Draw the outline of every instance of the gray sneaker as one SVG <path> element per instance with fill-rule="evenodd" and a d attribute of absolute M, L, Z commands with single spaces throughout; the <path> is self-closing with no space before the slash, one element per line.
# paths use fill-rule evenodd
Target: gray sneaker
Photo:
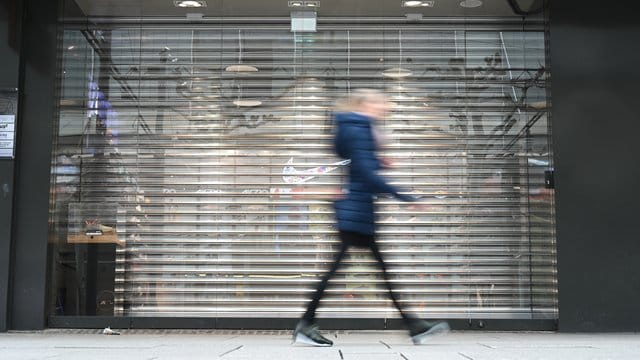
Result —
<path fill-rule="evenodd" d="M 450 331 L 450 325 L 446 322 L 435 322 L 421 321 L 417 328 L 410 332 L 411 339 L 415 345 L 419 345 L 424 343 L 428 338 L 433 336 L 446 333 Z"/>
<path fill-rule="evenodd" d="M 296 327 L 293 333 L 293 341 L 296 343 L 310 344 L 308 345 L 328 347 L 333 346 L 333 342 L 320 334 L 318 330 L 318 326 L 314 324 L 311 324 L 305 321 L 300 321 Z"/>

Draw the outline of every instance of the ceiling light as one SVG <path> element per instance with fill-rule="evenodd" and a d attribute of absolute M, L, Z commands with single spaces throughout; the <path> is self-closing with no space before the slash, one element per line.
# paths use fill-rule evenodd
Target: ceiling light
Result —
<path fill-rule="evenodd" d="M 227 66 L 224 71 L 238 73 L 257 72 L 258 68 L 254 66 L 248 65 L 242 63 L 242 35 L 241 30 L 238 30 L 238 63 L 234 65 Z"/>
<path fill-rule="evenodd" d="M 398 67 L 388 69 L 383 71 L 382 74 L 383 76 L 396 79 L 402 79 L 413 74 L 410 70 L 402 68 L 402 30 L 399 30 L 398 33 L 399 57 L 398 55 Z"/>
<path fill-rule="evenodd" d="M 460 6 L 462 7 L 469 8 L 473 8 L 478 7 L 482 5 L 482 1 L 480 0 L 464 0 L 460 2 Z"/>
<path fill-rule="evenodd" d="M 205 7 L 207 6 L 206 1 L 202 0 L 175 0 L 174 2 L 174 6 L 184 8 L 196 8 Z"/>
<path fill-rule="evenodd" d="M 288 3 L 288 7 L 302 7 L 304 5 L 303 1 L 289 1 Z"/>
<path fill-rule="evenodd" d="M 231 65 L 226 67 L 224 71 L 231 72 L 236 72 L 240 73 L 249 72 L 256 72 L 259 70 L 255 67 L 250 65 L 236 64 L 238 65 Z"/>
<path fill-rule="evenodd" d="M 402 1 L 402 7 L 434 7 L 435 3 L 435 1 L 429 1 L 409 0 L 406 0 Z"/>
<path fill-rule="evenodd" d="M 412 75 L 412 73 L 410 70 L 398 67 L 394 68 L 392 68 L 385 70 L 382 72 L 383 76 L 391 78 L 403 78 Z"/>
<path fill-rule="evenodd" d="M 262 104 L 262 101 L 258 100 L 240 99 L 238 99 L 233 101 L 233 104 L 239 107 L 253 107 L 258 106 Z"/>
<path fill-rule="evenodd" d="M 304 5 L 305 7 L 309 7 L 316 8 L 320 6 L 320 1 L 304 1 Z"/>
<path fill-rule="evenodd" d="M 412 96 L 398 95 L 394 95 L 390 97 L 390 98 L 394 100 L 405 101 L 411 101 L 416 99 L 417 98 Z"/>

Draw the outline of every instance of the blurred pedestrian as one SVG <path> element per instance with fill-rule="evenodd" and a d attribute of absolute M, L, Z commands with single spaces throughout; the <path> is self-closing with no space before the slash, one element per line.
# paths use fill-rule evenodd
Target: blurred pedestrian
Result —
<path fill-rule="evenodd" d="M 382 93 L 374 90 L 362 89 L 353 92 L 347 100 L 338 104 L 335 113 L 336 130 L 334 140 L 334 149 L 340 157 L 351 160 L 349 167 L 348 193 L 342 198 L 334 202 L 340 241 L 340 248 L 329 269 L 323 276 L 308 304 L 307 309 L 294 330 L 294 341 L 319 346 L 332 346 L 333 342 L 321 335 L 315 323 L 315 314 L 328 283 L 338 269 L 349 247 L 367 248 L 371 251 L 382 274 L 384 283 L 393 302 L 403 319 L 414 344 L 420 344 L 430 335 L 449 331 L 449 325 L 445 322 L 433 322 L 421 320 L 416 316 L 407 312 L 398 301 L 393 284 L 390 281 L 387 266 L 376 242 L 375 229 L 374 197 L 378 194 L 386 193 L 404 201 L 414 201 L 415 197 L 400 192 L 397 188 L 389 184 L 378 172 L 383 166 L 391 164 L 386 160 L 381 160 L 376 150 L 383 146 L 385 140 L 382 134 L 377 128 L 375 122 L 384 118 L 390 107 L 390 103 Z"/>

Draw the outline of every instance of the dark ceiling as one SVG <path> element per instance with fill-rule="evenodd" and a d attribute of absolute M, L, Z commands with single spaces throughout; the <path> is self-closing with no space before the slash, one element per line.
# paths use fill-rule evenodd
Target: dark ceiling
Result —
<path fill-rule="evenodd" d="M 92 17 L 182 17 L 189 13 L 201 13 L 206 17 L 288 17 L 292 9 L 288 7 L 288 0 L 206 0 L 207 6 L 203 8 L 179 8 L 175 6 L 173 0 L 75 0 L 86 15 Z M 435 0 L 435 7 L 407 8 L 401 7 L 401 0 L 320 0 L 320 6 L 317 10 L 318 17 L 403 17 L 408 13 L 419 13 L 426 17 L 468 17 L 484 16 L 499 17 L 516 15 L 510 6 L 508 0 L 484 0 L 482 6 L 475 8 L 466 8 L 459 5 L 462 0 Z M 531 0 L 516 0 L 520 8 L 527 11 L 541 1 Z"/>

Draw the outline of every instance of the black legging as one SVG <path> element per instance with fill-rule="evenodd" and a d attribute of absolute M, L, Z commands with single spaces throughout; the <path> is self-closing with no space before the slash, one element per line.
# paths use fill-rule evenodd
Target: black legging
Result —
<path fill-rule="evenodd" d="M 376 243 L 373 235 L 369 235 L 342 231 L 340 233 L 341 244 L 339 252 L 336 254 L 333 262 L 328 272 L 324 274 L 311 300 L 303 317 L 303 319 L 309 322 L 313 322 L 320 300 L 327 286 L 329 280 L 337 271 L 346 252 L 350 246 L 365 248 L 370 249 L 382 273 L 385 285 L 394 304 L 402 316 L 406 324 L 410 327 L 416 318 L 412 315 L 406 313 L 402 308 L 395 295 L 392 283 L 390 281 L 386 266 L 381 253 Z"/>

